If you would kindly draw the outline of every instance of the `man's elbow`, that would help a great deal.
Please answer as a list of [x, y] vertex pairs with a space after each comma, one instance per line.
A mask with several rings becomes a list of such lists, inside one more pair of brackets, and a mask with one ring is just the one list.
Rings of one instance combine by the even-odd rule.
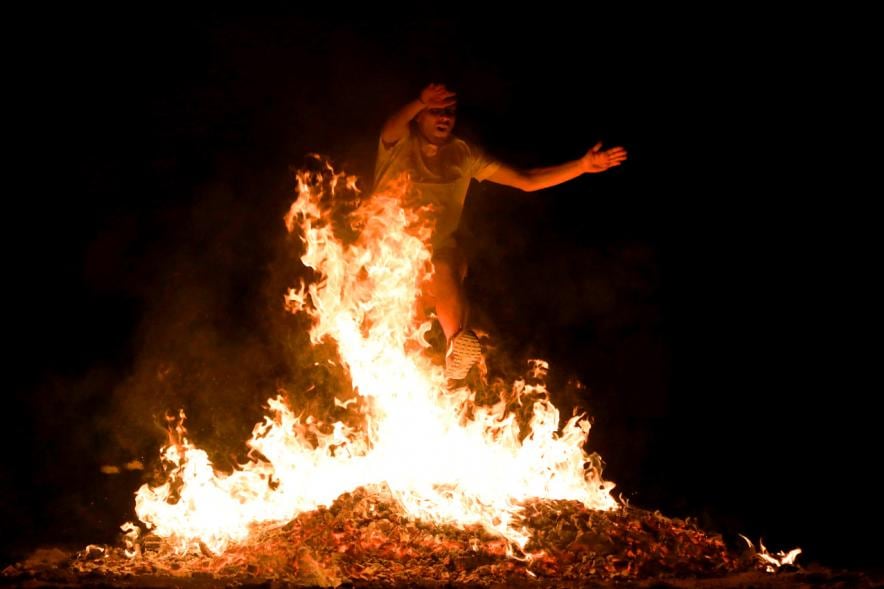
[[390, 129], [384, 128], [381, 133], [381, 138], [385, 145], [385, 146], [389, 147], [395, 144], [402, 138], [403, 134], [396, 131], [396, 129]]
[[516, 188], [517, 188], [525, 192], [533, 192], [539, 190], [541, 187], [534, 177], [528, 174], [520, 174], [516, 183]]
[[381, 138], [385, 144], [390, 145], [394, 144], [404, 137], [407, 132], [407, 127], [396, 123], [397, 122], [393, 117], [387, 121], [381, 130]]

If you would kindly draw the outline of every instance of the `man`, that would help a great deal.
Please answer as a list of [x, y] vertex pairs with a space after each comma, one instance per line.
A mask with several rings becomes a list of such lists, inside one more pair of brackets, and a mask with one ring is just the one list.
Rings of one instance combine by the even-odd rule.
[[435, 270], [430, 290], [438, 319], [448, 342], [446, 356], [446, 377], [450, 380], [462, 380], [481, 357], [481, 350], [477, 337], [467, 326], [467, 302], [464, 295], [463, 284], [467, 269], [467, 263], [457, 241], [456, 232], [471, 179], [486, 180], [527, 191], [533, 191], [558, 185], [587, 173], [598, 173], [621, 164], [627, 157], [625, 149], [620, 147], [602, 150], [599, 142], [581, 158], [555, 166], [524, 170], [516, 170], [489, 158], [476, 146], [459, 139], [452, 133], [456, 118], [456, 95], [441, 84], [430, 84], [420, 92], [419, 98], [403, 106], [386, 121], [381, 134], [375, 173], [375, 189], [379, 191], [408, 173], [411, 187], [410, 199], [416, 204], [429, 205], [436, 218], [435, 229], [431, 243]]

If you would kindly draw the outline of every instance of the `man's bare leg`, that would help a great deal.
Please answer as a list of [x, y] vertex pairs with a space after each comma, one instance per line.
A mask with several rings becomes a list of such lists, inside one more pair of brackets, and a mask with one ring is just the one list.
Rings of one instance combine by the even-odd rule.
[[435, 271], [432, 284], [436, 313], [448, 343], [445, 360], [445, 375], [449, 382], [462, 380], [467, 376], [470, 370], [481, 358], [481, 346], [475, 334], [467, 328], [468, 304], [463, 287], [467, 269], [465, 259], [456, 254], [441, 257], [434, 260]]
[[465, 326], [467, 311], [467, 304], [463, 287], [463, 281], [466, 271], [466, 263], [444, 260], [438, 260], [434, 262], [435, 269], [432, 284], [436, 314], [447, 340], [449, 340]]

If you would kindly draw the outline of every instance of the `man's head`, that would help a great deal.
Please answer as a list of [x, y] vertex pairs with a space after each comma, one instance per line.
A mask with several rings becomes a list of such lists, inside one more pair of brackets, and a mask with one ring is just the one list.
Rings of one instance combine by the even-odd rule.
[[419, 129], [424, 138], [431, 143], [439, 145], [445, 143], [450, 139], [456, 118], [456, 103], [443, 107], [429, 107], [423, 110], [416, 118], [416, 122]]

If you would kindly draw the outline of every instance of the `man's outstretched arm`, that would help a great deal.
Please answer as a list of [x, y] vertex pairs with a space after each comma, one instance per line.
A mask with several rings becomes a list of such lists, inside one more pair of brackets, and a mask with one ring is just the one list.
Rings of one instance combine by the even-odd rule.
[[387, 147], [391, 147], [407, 134], [409, 122], [425, 108], [444, 108], [456, 103], [456, 94], [451, 92], [443, 84], [431, 84], [422, 90], [420, 97], [406, 104], [392, 115], [385, 123], [381, 134], [381, 138]]
[[519, 170], [503, 165], [488, 178], [490, 181], [520, 189], [524, 191], [534, 191], [558, 185], [578, 177], [585, 173], [599, 173], [621, 164], [627, 157], [627, 151], [622, 147], [616, 147], [605, 150], [600, 149], [603, 143], [599, 142], [580, 159], [554, 166], [524, 170]]

